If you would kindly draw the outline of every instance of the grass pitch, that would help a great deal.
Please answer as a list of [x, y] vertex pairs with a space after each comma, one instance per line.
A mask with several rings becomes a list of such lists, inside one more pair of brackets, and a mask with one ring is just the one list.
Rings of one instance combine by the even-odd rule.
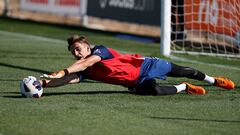
[[116, 135], [120, 134], [129, 135], [142, 135], [151, 134], [155, 135], [182, 134], [196, 135], [209, 134], [230, 134], [234, 135], [240, 133], [240, 69], [239, 59], [232, 59], [183, 55], [188, 59], [201, 61], [225, 66], [213, 66], [206, 64], [196, 64], [187, 62], [171, 61], [181, 65], [190, 66], [198, 69], [210, 75], [217, 76], [226, 76], [232, 79], [236, 83], [237, 87], [234, 91], [228, 91], [208, 85], [202, 82], [181, 78], [170, 78], [166, 81], [158, 81], [158, 83], [167, 84], [175, 84], [185, 81], [205, 87], [209, 94], [203, 96], [180, 94], [168, 96], [141, 96], [130, 94], [126, 88], [119, 86], [106, 84], [90, 80], [79, 84], [69, 85], [61, 87], [44, 89], [45, 96], [39, 99], [34, 99], [22, 98], [19, 93], [19, 82], [25, 77], [29, 75], [38, 77], [42, 73], [46, 73], [62, 69], [71, 64], [74, 60], [67, 50], [65, 39], [70, 35], [75, 33], [87, 35], [93, 44], [103, 44], [123, 52], [140, 53], [147, 56], [153, 56], [162, 57], [158, 54], [159, 48], [159, 44], [146, 44], [137, 42], [118, 39], [110, 35], [80, 28], [58, 26], [0, 18], [0, 124], [0, 135], [40, 135], [45, 134], [49, 135], [56, 134], [61, 135], [73, 134], [94, 135], [98, 134], [103, 135]]

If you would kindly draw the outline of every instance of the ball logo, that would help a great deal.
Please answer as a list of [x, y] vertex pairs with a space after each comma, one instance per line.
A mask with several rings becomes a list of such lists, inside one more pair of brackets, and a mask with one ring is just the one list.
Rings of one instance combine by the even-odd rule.
[[31, 79], [32, 78], [24, 78], [23, 81], [25, 84], [29, 83]]
[[39, 81], [34, 81], [33, 84], [33, 86], [36, 86], [34, 87], [40, 91], [42, 89], [41, 85]]
[[101, 53], [100, 49], [96, 49], [95, 51], [94, 49], [94, 53], [100, 54]]

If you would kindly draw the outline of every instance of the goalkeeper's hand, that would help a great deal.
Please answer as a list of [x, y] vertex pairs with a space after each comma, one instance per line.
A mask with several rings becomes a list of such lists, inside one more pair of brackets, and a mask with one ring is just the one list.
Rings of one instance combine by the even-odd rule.
[[60, 71], [49, 74], [44, 74], [40, 76], [40, 78], [51, 79], [55, 79], [64, 77], [64, 76], [69, 74], [68, 70], [66, 69], [62, 70], [60, 70]]

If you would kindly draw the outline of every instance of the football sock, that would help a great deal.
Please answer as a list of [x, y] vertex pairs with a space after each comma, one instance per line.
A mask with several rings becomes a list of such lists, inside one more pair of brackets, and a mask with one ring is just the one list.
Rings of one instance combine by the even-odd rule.
[[213, 77], [206, 75], [205, 76], [204, 81], [209, 83], [210, 84], [214, 84], [215, 80], [214, 77]]
[[176, 87], [177, 91], [177, 93], [184, 92], [186, 89], [186, 84], [182, 83], [183, 84], [175, 85], [173, 86]]

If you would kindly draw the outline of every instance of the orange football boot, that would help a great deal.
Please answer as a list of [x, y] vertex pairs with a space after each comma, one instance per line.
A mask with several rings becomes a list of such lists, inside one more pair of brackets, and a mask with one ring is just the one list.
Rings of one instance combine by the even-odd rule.
[[206, 94], [206, 92], [204, 88], [199, 86], [195, 86], [191, 84], [184, 82], [185, 85], [186, 83], [186, 92], [189, 94], [195, 94], [202, 95]]
[[234, 89], [235, 85], [234, 82], [229, 79], [222, 77], [214, 77], [215, 81], [214, 86], [215, 86], [227, 89]]

